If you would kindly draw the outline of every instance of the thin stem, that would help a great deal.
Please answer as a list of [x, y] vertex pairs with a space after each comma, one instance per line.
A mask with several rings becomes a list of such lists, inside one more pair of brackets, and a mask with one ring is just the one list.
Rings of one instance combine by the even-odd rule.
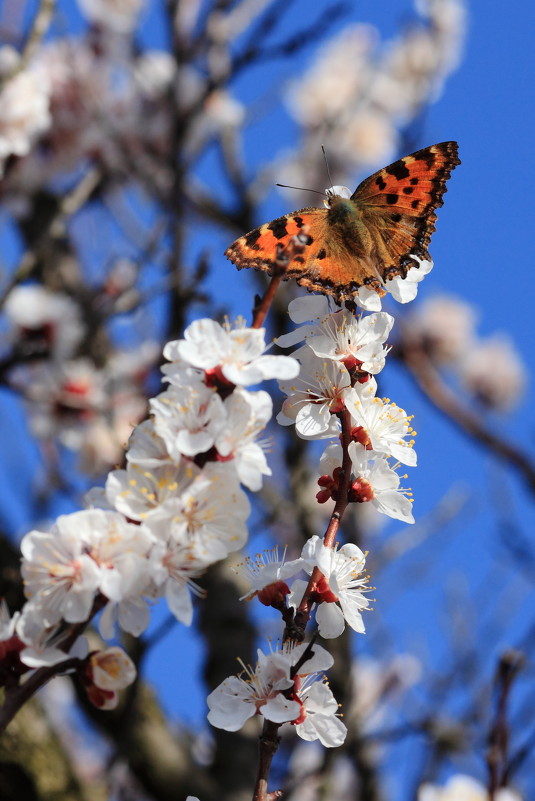
[[[342, 461], [342, 467], [339, 477], [339, 481], [334, 508], [324, 536], [324, 543], [326, 547], [332, 547], [336, 540], [342, 518], [348, 504], [348, 496], [351, 479], [351, 460], [348, 448], [351, 441], [351, 416], [349, 411], [345, 408], [337, 414], [341, 421], [342, 433], [341, 437], [343, 454]], [[292, 629], [303, 632], [310, 617], [310, 610], [313, 602], [311, 596], [315, 586], [322, 574], [319, 568], [315, 566], [295, 616]], [[290, 634], [287, 626], [284, 637]]]
[[259, 760], [257, 776], [253, 796], [253, 801], [270, 801], [270, 797], [279, 797], [276, 793], [268, 793], [268, 780], [272, 761], [280, 742], [278, 731], [281, 725], [264, 719], [262, 734], [259, 739]]
[[513, 682], [524, 663], [524, 655], [517, 651], [507, 651], [500, 659], [496, 673], [497, 697], [495, 717], [489, 735], [489, 748], [487, 754], [487, 765], [489, 773], [488, 787], [490, 800], [494, 801], [495, 795], [500, 788], [506, 786], [507, 782], [509, 744], [508, 707], [509, 697]]

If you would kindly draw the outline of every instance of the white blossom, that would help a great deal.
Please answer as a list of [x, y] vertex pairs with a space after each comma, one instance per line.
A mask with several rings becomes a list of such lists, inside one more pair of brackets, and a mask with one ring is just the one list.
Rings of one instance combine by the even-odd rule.
[[527, 382], [527, 369], [511, 339], [502, 334], [496, 334], [488, 339], [472, 343], [467, 349], [457, 365], [463, 385], [485, 407], [500, 412], [510, 411], [521, 397]]
[[[385, 456], [370, 454], [360, 443], [352, 442], [349, 446], [349, 453], [352, 461], [353, 475], [350, 488], [350, 496], [353, 501], [361, 503], [369, 502], [381, 513], [408, 523], [414, 523], [410, 491], [400, 488], [400, 478], [395, 470], [390, 465]], [[327, 447], [320, 461], [320, 470], [322, 475], [333, 476], [334, 471], [342, 465], [342, 448], [337, 442]]]
[[287, 698], [282, 692], [293, 688], [293, 681], [290, 677], [291, 662], [287, 653], [278, 651], [267, 654], [258, 649], [257, 654], [257, 664], [254, 670], [250, 667], [243, 666], [246, 678], [233, 676], [226, 679], [208, 696], [207, 701], [209, 708], [208, 720], [213, 726], [230, 731], [238, 731], [249, 718], [258, 713], [268, 720], [277, 723], [282, 723], [297, 718], [300, 712], [300, 706], [298, 702]]
[[168, 452], [174, 461], [179, 461], [182, 454], [191, 457], [207, 451], [214, 446], [216, 438], [226, 423], [225, 407], [221, 398], [214, 390], [202, 384], [192, 386], [179, 387], [171, 385], [167, 390], [151, 400], [150, 405], [153, 416], [155, 432], [165, 441]]
[[168, 527], [163, 519], [160, 525], [152, 525], [152, 531], [159, 540], [151, 553], [151, 567], [155, 581], [158, 586], [158, 594], [163, 592], [170, 610], [177, 620], [187, 626], [191, 625], [193, 614], [192, 594], [202, 597], [203, 593], [193, 579], [203, 574], [210, 563], [196, 541], [189, 543], [178, 542], [168, 535]]
[[[11, 617], [6, 601], [2, 598], [0, 602], [0, 643], [10, 639], [15, 633], [17, 623], [20, 616], [20, 612], [15, 612]], [[1, 644], [0, 646], [0, 654], [1, 652]]]
[[138, 17], [145, 4], [145, 0], [77, 0], [78, 4], [83, 12], [91, 22], [120, 33], [125, 34], [132, 32], [137, 23]]
[[409, 267], [406, 277], [397, 276], [385, 282], [385, 288], [387, 292], [391, 293], [395, 300], [404, 304], [411, 301], [416, 297], [418, 289], [418, 285], [423, 279], [433, 268], [433, 262], [429, 259], [425, 259], [421, 258], [415, 254], [410, 254], [410, 258], [417, 263], [413, 266]]
[[[271, 601], [273, 592], [280, 592], [285, 583], [286, 579], [295, 575], [303, 568], [302, 558], [286, 561], [286, 547], [281, 560], [279, 560], [278, 545], [252, 557], [246, 557], [244, 561], [235, 567], [235, 571], [243, 574], [252, 587], [248, 593], [240, 598], [249, 600], [257, 594], [262, 601], [267, 600]], [[284, 592], [290, 591], [286, 587]]]
[[126, 470], [115, 470], [109, 474], [106, 483], [106, 494], [109, 504], [130, 519], [138, 521], [144, 520], [166, 500], [179, 496], [201, 471], [191, 461], [183, 460], [181, 464], [169, 464], [147, 469], [132, 462], [128, 463]]
[[333, 663], [332, 655], [316, 643], [312, 646], [310, 657], [304, 661], [295, 678], [290, 678], [292, 667], [298, 664], [308, 646], [303, 644], [293, 648], [272, 652], [266, 655], [259, 648], [257, 652], [258, 661], [255, 668], [243, 666], [246, 679], [233, 676], [224, 680], [207, 698], [209, 709], [208, 720], [214, 726], [230, 731], [238, 731], [247, 719], [258, 713], [268, 720], [277, 723], [293, 721], [301, 716], [302, 706], [298, 701], [288, 699], [289, 692], [295, 685], [295, 680], [307, 675], [328, 669]]
[[224, 402], [226, 417], [225, 425], [215, 439], [215, 446], [219, 455], [225, 460], [231, 459], [242, 484], [252, 491], [257, 491], [262, 487], [262, 475], [271, 475], [271, 470], [268, 466], [264, 451], [256, 440], [271, 417], [272, 413], [272, 401], [270, 395], [264, 391], [250, 392], [238, 386]]
[[161, 540], [158, 528], [162, 526], [167, 530], [167, 535], [180, 544], [194, 545], [200, 557], [209, 563], [225, 558], [230, 552], [240, 549], [245, 543], [247, 539], [246, 521], [250, 511], [250, 506], [245, 493], [241, 490], [235, 472], [225, 464], [215, 463], [208, 463], [191, 484], [177, 497], [170, 498], [157, 507], [146, 522]]
[[[164, 440], [156, 433], [153, 419], [149, 419], [142, 422], [135, 427], [129, 439], [126, 454], [126, 460], [146, 469], [165, 466], [173, 462], [169, 454]], [[180, 454], [179, 462], [182, 459]]]
[[301, 364], [301, 370], [298, 378], [293, 383], [279, 382], [281, 390], [288, 396], [283, 404], [282, 410], [276, 418], [280, 425], [289, 425], [295, 422], [296, 430], [299, 436], [305, 439], [327, 438], [337, 434], [339, 430], [339, 422], [335, 414], [344, 408], [343, 398], [344, 392], [352, 383], [347, 369], [340, 362], [318, 357], [306, 345], [294, 352]]
[[2, 172], [3, 163], [10, 155], [26, 156], [37, 138], [49, 128], [51, 120], [49, 106], [49, 97], [50, 89], [47, 77], [34, 68], [28, 68], [18, 71], [16, 67], [12, 77], [6, 76], [5, 82], [0, 90], [0, 176]]
[[416, 453], [413, 448], [414, 440], [406, 441], [405, 437], [415, 435], [410, 423], [411, 419], [400, 406], [370, 395], [365, 384], [347, 390], [344, 397], [345, 404], [351, 415], [353, 426], [362, 430], [359, 440], [363, 445], [367, 445], [376, 452], [391, 455], [404, 464], [415, 466], [417, 460]]
[[339, 706], [328, 685], [325, 681], [311, 681], [307, 678], [297, 693], [299, 699], [303, 705], [300, 721], [294, 725], [298, 736], [307, 741], [319, 740], [324, 747], [338, 747], [344, 743], [347, 733], [347, 728], [338, 717], [339, 711]]
[[[369, 606], [369, 601], [363, 594], [366, 590], [367, 576], [363, 574], [365, 563], [365, 555], [355, 544], [347, 543], [339, 549], [326, 547], [318, 536], [313, 536], [305, 545], [301, 554], [304, 568], [310, 576], [317, 566], [323, 575], [323, 579], [318, 582], [315, 593], [319, 603], [316, 612], [316, 619], [320, 635], [328, 639], [338, 637], [343, 632], [346, 623], [356, 631], [361, 633], [365, 630], [361, 612]], [[292, 587], [292, 604], [298, 606], [307, 584], [298, 580]]]
[[8, 296], [4, 308], [7, 318], [14, 327], [14, 339], [19, 340], [29, 333], [34, 339], [37, 331], [50, 349], [51, 353], [55, 358], [64, 359], [72, 356], [84, 333], [79, 307], [72, 299], [60, 292], [54, 292], [47, 288], [38, 284], [27, 284], [14, 287]]
[[298, 298], [290, 302], [288, 310], [291, 318], [294, 322], [314, 321], [311, 325], [301, 327], [277, 339], [277, 344], [283, 347], [288, 347], [305, 339], [307, 344], [317, 356], [335, 360], [344, 363], [348, 369], [357, 365], [364, 371], [375, 374], [383, 370], [387, 350], [384, 345], [395, 320], [387, 313], [372, 314], [364, 317], [356, 317], [345, 309], [335, 310], [331, 301], [322, 296], [311, 296]]
[[87, 543], [81, 535], [79, 526], [91, 512], [84, 511], [59, 517], [49, 533], [35, 530], [26, 534], [21, 543], [22, 560], [22, 572], [26, 596], [39, 602], [43, 625], [51, 626], [62, 619], [72, 623], [81, 622], [88, 619], [96, 592], [101, 582], [102, 577], [100, 566], [87, 554]]
[[[220, 376], [228, 383], [244, 386], [248, 386], [272, 378], [287, 379], [295, 377], [299, 370], [299, 366], [292, 357], [265, 355], [265, 329], [255, 329], [246, 327], [242, 320], [238, 320], [235, 328], [224, 326], [210, 319], [195, 320], [185, 331], [184, 339], [168, 343], [164, 350], [164, 356], [171, 361], [177, 361], [205, 371], [212, 379]], [[173, 381], [173, 365], [167, 365], [163, 372]]]
[[472, 306], [459, 299], [445, 295], [438, 295], [424, 301], [413, 310], [409, 316], [404, 334], [408, 347], [415, 343], [426, 351], [433, 360], [440, 364], [446, 364], [455, 362], [466, 352], [474, 338], [474, 330], [476, 314]]
[[89, 650], [87, 639], [82, 636], [77, 638], [67, 653], [60, 647], [65, 635], [59, 624], [48, 626], [43, 621], [42, 606], [39, 599], [26, 603], [17, 621], [16, 628], [17, 635], [25, 646], [19, 653], [21, 662], [30, 668], [57, 665], [72, 657], [82, 659], [86, 657]]
[[[488, 801], [488, 790], [482, 783], [466, 775], [458, 774], [453, 776], [441, 787], [427, 783], [421, 786], [418, 793], [418, 801]], [[499, 788], [494, 795], [494, 801], [522, 801], [521, 796], [514, 790], [507, 788]]]

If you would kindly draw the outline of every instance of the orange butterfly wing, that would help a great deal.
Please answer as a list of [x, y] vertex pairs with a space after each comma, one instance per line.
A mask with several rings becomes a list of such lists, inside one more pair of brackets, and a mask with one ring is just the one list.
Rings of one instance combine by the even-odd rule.
[[429, 147], [403, 158], [366, 179], [358, 186], [350, 200], [332, 196], [330, 209], [306, 208], [281, 217], [238, 238], [224, 253], [239, 268], [252, 267], [273, 274], [278, 244], [284, 247], [306, 224], [310, 242], [303, 254], [293, 257], [283, 278], [294, 278], [306, 288], [332, 295], [339, 301], [349, 299], [364, 285], [384, 295], [382, 286], [387, 279], [399, 275], [405, 277], [410, 266], [419, 266], [411, 256], [429, 260], [427, 248], [436, 220], [435, 209], [441, 205], [447, 179], [459, 161], [456, 142], [446, 142]]
[[430, 261], [428, 247], [437, 217], [435, 210], [444, 204], [442, 200], [451, 172], [459, 163], [457, 143], [451, 141], [437, 144], [411, 154], [384, 168], [363, 181], [357, 188], [351, 198], [355, 203], [372, 239], [371, 255], [383, 280], [400, 275], [405, 278], [409, 267], [419, 265], [411, 256]]
[[[295, 278], [299, 284], [309, 289], [339, 297], [343, 287], [347, 288], [346, 297], [351, 297], [367, 279], [366, 271], [359, 269], [359, 261], [355, 259], [358, 243], [351, 241], [349, 247], [340, 242], [328, 219], [329, 210], [312, 207], [303, 209], [276, 219], [253, 230], [238, 239], [225, 251], [225, 255], [240, 269], [251, 267], [273, 274], [278, 244], [283, 248], [287, 246], [291, 238], [295, 235], [306, 225], [309, 238], [309, 242], [303, 254], [294, 256], [283, 276], [285, 280]], [[374, 279], [379, 285], [379, 276], [374, 273]]]

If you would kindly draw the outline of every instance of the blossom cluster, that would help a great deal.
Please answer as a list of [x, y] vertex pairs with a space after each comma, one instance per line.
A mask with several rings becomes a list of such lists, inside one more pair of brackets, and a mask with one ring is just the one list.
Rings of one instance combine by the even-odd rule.
[[[413, 446], [415, 433], [411, 425], [411, 417], [402, 409], [388, 399], [378, 397], [375, 375], [383, 369], [388, 349], [385, 343], [395, 320], [387, 312], [377, 312], [358, 318], [347, 310], [334, 308], [324, 296], [297, 298], [289, 305], [289, 313], [295, 323], [308, 323], [277, 339], [279, 346], [287, 347], [305, 341], [293, 354], [302, 366], [296, 382], [280, 382], [281, 388], [287, 397], [277, 420], [284, 425], [294, 424], [298, 435], [307, 440], [339, 439], [341, 435], [340, 411], [348, 411], [351, 421], [349, 452], [353, 471], [350, 498], [353, 502], [370, 502], [379, 512], [408, 523], [414, 522], [409, 491], [400, 487], [400, 477], [396, 471], [400, 465], [415, 466], [417, 459]], [[327, 446], [321, 458], [318, 501], [323, 502], [336, 497], [342, 463], [342, 446], [338, 440]]]
[[[4, 623], [2, 639], [11, 642], [6, 652], [16, 654], [21, 670], [60, 662], [68, 658], [60, 646], [64, 624], [85, 624], [101, 608], [100, 631], [104, 638], [113, 637], [116, 620], [122, 629], [138, 637], [149, 624], [151, 603], [164, 595], [175, 618], [189, 626], [193, 611], [191, 594], [201, 592], [194, 580], [210, 565], [245, 545], [250, 504], [240, 484], [257, 491], [270, 471], [258, 436], [272, 415], [271, 397], [263, 390], [251, 391], [245, 388], [268, 378], [288, 379], [296, 376], [300, 366], [293, 357], [267, 355], [263, 329], [246, 328], [240, 320], [234, 329], [209, 320], [197, 320], [186, 330], [184, 339], [168, 343], [164, 353], [170, 361], [163, 370], [167, 388], [151, 401], [151, 417], [133, 431], [126, 454], [127, 467], [110, 473], [105, 486], [88, 492], [87, 509], [58, 517], [50, 531], [32, 531], [22, 539], [22, 573], [28, 600], [21, 613]], [[79, 638], [69, 653], [69, 658], [82, 658], [83, 644]]]
[[51, 187], [58, 177], [72, 176], [88, 159], [98, 164], [100, 169], [126, 175], [134, 167], [141, 180], [150, 181], [156, 192], [169, 192], [172, 180], [169, 165], [172, 153], [173, 107], [185, 116], [191, 113], [194, 118], [183, 147], [191, 156], [198, 152], [213, 136], [236, 129], [245, 120], [243, 105], [223, 86], [206, 93], [206, 81], [202, 71], [189, 63], [179, 67], [169, 51], [155, 49], [138, 52], [125, 46], [125, 36], [132, 33], [141, 2], [118, 3], [115, 10], [101, 0], [83, 0], [84, 9], [96, 24], [86, 36], [58, 38], [40, 45], [28, 64], [23, 64], [20, 55], [9, 45], [0, 49], [0, 115], [0, 174], [3, 178], [3, 194], [16, 218], [27, 214], [27, 198], [44, 186]]

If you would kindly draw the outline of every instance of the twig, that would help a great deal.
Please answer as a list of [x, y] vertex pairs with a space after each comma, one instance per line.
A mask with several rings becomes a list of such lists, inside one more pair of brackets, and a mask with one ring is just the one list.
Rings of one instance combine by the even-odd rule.
[[34, 17], [32, 25], [28, 33], [19, 59], [13, 69], [0, 79], [0, 89], [19, 73], [23, 71], [32, 58], [37, 48], [43, 39], [49, 26], [55, 10], [56, 4], [56, 0], [40, 0], [39, 6]]
[[65, 632], [61, 642], [55, 646], [66, 652], [66, 660], [55, 665], [38, 668], [23, 684], [13, 688], [6, 689], [3, 706], [0, 710], [0, 735], [5, 729], [19, 710], [33, 695], [51, 679], [58, 674], [78, 665], [80, 661], [78, 658], [68, 658], [67, 655], [69, 650], [88, 625], [89, 621], [105, 606], [109, 600], [102, 595], [98, 595], [95, 599], [91, 612], [87, 620], [70, 626]]
[[77, 183], [73, 189], [62, 198], [55, 213], [46, 229], [38, 238], [33, 247], [24, 253], [8, 283], [0, 295], [0, 308], [2, 307], [11, 291], [22, 281], [30, 277], [37, 265], [43, 249], [50, 240], [59, 238], [64, 234], [67, 220], [79, 210], [89, 198], [98, 185], [101, 179], [101, 172], [97, 167], [93, 167], [85, 173], [81, 180]]
[[489, 735], [489, 746], [486, 757], [489, 774], [488, 786], [490, 801], [494, 801], [496, 792], [502, 787], [506, 786], [507, 778], [509, 742], [509, 731], [507, 717], [507, 707], [512, 684], [524, 664], [524, 656], [520, 651], [509, 650], [501, 656], [496, 672], [495, 680], [497, 688], [497, 698], [495, 716]]

